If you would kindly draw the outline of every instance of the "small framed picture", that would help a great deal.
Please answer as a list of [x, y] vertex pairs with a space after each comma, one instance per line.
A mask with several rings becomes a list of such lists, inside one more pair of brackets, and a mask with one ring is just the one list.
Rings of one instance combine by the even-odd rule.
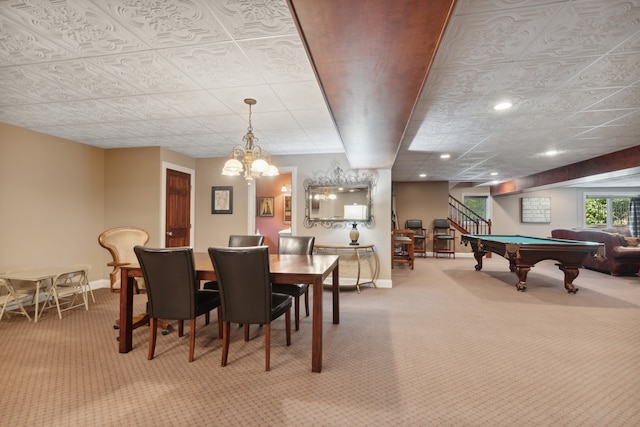
[[212, 189], [212, 214], [233, 214], [233, 186], [213, 186]]
[[274, 217], [274, 197], [258, 197], [258, 217]]
[[285, 196], [283, 197], [284, 201], [283, 218], [283, 223], [286, 224], [291, 224], [291, 211], [292, 207], [291, 205], [292, 201], [291, 200], [291, 196]]

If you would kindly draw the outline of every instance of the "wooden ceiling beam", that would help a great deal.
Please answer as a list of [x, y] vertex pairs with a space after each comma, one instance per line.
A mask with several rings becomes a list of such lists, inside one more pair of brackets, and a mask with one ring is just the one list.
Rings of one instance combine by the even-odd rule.
[[546, 171], [525, 177], [505, 182], [491, 187], [490, 194], [494, 196], [510, 194], [521, 192], [525, 190], [549, 185], [568, 182], [596, 175], [640, 167], [640, 146], [637, 146], [597, 157]]
[[321, 0], [288, 0], [288, 4], [343, 144], [351, 167], [355, 169], [391, 169], [413, 110], [423, 86], [455, 4], [455, 0]]

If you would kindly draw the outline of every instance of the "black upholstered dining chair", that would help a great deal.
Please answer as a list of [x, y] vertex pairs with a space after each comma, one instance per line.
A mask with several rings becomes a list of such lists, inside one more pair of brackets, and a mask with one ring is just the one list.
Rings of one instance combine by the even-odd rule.
[[[279, 238], [278, 253], [281, 255], [312, 255], [315, 240], [315, 236], [301, 236], [281, 235]], [[291, 295], [294, 299], [294, 307], [295, 331], [299, 330], [300, 312], [300, 297], [305, 295], [305, 308], [306, 316], [309, 317], [309, 301], [308, 284], [276, 284], [272, 284], [273, 292]]]
[[223, 320], [223, 337], [222, 366], [227, 366], [230, 338], [230, 323], [238, 323], [244, 325], [244, 340], [249, 341], [249, 324], [259, 324], [264, 326], [266, 371], [270, 371], [271, 322], [284, 314], [286, 325], [286, 343], [288, 347], [291, 342], [291, 329], [290, 324], [292, 301], [292, 296], [272, 292], [270, 277], [269, 254], [267, 245], [256, 247], [212, 247], [208, 249], [218, 280]]
[[[240, 247], [263, 246], [265, 237], [262, 235], [230, 235], [228, 242], [228, 247]], [[217, 281], [209, 281], [204, 284], [202, 288], [212, 290], [218, 291], [218, 285]]]
[[158, 319], [179, 320], [179, 336], [183, 336], [183, 320], [190, 320], [190, 333], [189, 362], [193, 361], [194, 353], [196, 329], [196, 317], [207, 313], [220, 306], [220, 297], [218, 292], [198, 289], [192, 248], [150, 248], [138, 245], [134, 247], [134, 251], [141, 267], [147, 289], [148, 297], [147, 311], [150, 318], [150, 337], [148, 353], [148, 360], [153, 359], [156, 345]]

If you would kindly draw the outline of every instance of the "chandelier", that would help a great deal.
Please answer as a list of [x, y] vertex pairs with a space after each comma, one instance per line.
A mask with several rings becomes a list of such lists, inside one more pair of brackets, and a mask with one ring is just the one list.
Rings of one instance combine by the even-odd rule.
[[234, 147], [231, 154], [231, 157], [225, 164], [222, 171], [222, 175], [233, 176], [238, 176], [242, 173], [250, 186], [252, 179], [264, 176], [274, 176], [279, 175], [278, 168], [270, 163], [270, 157], [267, 151], [256, 145], [258, 139], [254, 136], [251, 121], [251, 107], [258, 102], [254, 99], [248, 98], [243, 100], [249, 107], [249, 125], [243, 139], [245, 146], [243, 147], [239, 145]]
[[313, 195], [313, 199], [323, 201], [334, 200], [338, 197], [327, 188], [323, 188], [321, 192], [321, 193]]

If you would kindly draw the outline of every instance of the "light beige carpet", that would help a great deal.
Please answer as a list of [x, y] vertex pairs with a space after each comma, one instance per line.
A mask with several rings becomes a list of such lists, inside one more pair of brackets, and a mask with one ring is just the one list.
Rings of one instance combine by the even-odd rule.
[[[119, 355], [113, 323], [118, 311], [118, 295], [99, 289], [89, 311], [80, 309], [64, 313], [62, 321], [50, 310], [36, 325], [17, 315], [0, 322], [2, 372], [0, 425], [203, 426], [211, 425], [436, 426], [640, 426], [640, 277], [615, 278], [583, 269], [574, 283], [581, 291], [572, 296], [563, 289], [561, 272], [550, 262], [539, 263], [529, 272], [527, 293], [516, 292], [514, 285], [517, 280], [504, 259], [493, 256], [478, 273], [473, 258], [445, 259], [417, 259], [415, 271], [402, 267], [393, 270], [394, 289], [363, 288], [362, 293], [348, 292], [341, 293], [341, 325], [331, 325], [331, 294], [325, 291], [324, 364], [322, 374], [310, 373], [311, 319], [303, 317], [300, 331], [293, 333], [291, 347], [284, 346], [283, 320], [273, 323], [271, 372], [264, 372], [263, 334], [253, 326], [253, 339], [245, 344], [240, 330], [234, 328], [228, 367], [220, 367], [221, 342], [217, 337], [217, 323], [205, 326], [200, 318], [194, 363], [188, 363], [188, 337], [179, 338], [176, 332], [158, 338], [155, 360], [146, 361], [148, 328], [134, 330], [134, 351]], [[135, 297], [136, 312], [144, 308], [145, 295]]]

